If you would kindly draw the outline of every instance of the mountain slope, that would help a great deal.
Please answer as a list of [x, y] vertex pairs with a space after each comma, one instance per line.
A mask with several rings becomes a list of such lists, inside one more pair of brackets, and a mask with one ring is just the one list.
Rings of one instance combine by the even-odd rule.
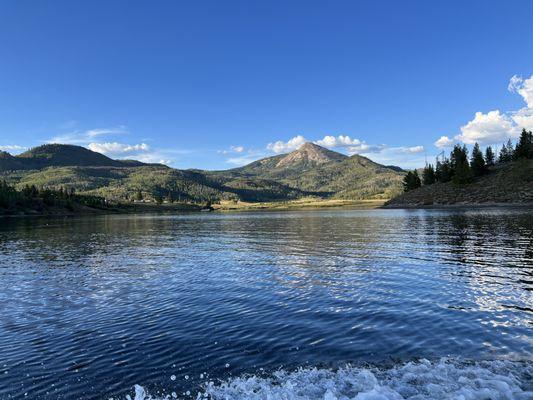
[[8, 153], [3, 151], [0, 151], [0, 171], [13, 170], [23, 169], [23, 164], [20, 160]]
[[276, 165], [276, 168], [294, 168], [300, 166], [309, 167], [337, 161], [342, 161], [348, 157], [344, 155], [327, 149], [312, 143], [307, 142], [301, 146], [298, 150], [292, 152], [283, 157]]
[[404, 193], [388, 202], [385, 207], [396, 208], [461, 204], [506, 203], [533, 203], [533, 160], [525, 159], [492, 167], [488, 174], [475, 179], [472, 183], [464, 185], [457, 185], [452, 182], [432, 184]]
[[80, 146], [57, 144], [47, 144], [29, 150], [17, 156], [12, 157], [6, 165], [0, 164], [0, 169], [40, 169], [48, 167], [79, 166], [91, 166], [122, 167], [120, 166], [130, 167], [147, 165], [138, 161], [120, 160], [114, 160], [100, 153], [95, 152]]
[[267, 201], [288, 200], [311, 196], [354, 199], [389, 198], [401, 190], [402, 173], [373, 162], [367, 158], [356, 155], [349, 157], [308, 142], [292, 153], [262, 159], [240, 168], [224, 171], [178, 170], [157, 164], [151, 165], [133, 161], [113, 160], [103, 155], [78, 146], [60, 145], [44, 145], [15, 157], [7, 153], [0, 153], [0, 176], [21, 188], [27, 185], [57, 189], [64, 187], [73, 188], [82, 193], [95, 194], [114, 199], [123, 200], [164, 198], [197, 201], [224, 199], [251, 201]]
[[259, 177], [283, 183], [290, 187], [312, 194], [323, 197], [351, 198], [355, 199], [372, 198], [389, 198], [401, 192], [401, 183], [404, 174], [395, 167], [387, 167], [374, 162], [365, 157], [354, 155], [350, 157], [324, 148], [313, 143], [307, 143], [298, 149], [286, 155], [280, 155], [259, 160], [245, 166], [226, 171], [216, 171], [217, 175], [229, 177], [244, 177], [251, 179]]

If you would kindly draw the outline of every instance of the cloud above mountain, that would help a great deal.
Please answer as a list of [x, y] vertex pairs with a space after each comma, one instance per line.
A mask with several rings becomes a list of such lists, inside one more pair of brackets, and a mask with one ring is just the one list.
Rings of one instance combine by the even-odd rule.
[[28, 149], [26, 148], [28, 147], [17, 145], [0, 145], [0, 151], [3, 151], [8, 152], [14, 154], [22, 152]]
[[124, 155], [129, 154], [149, 151], [150, 147], [144, 143], [132, 145], [114, 142], [107, 142], [103, 143], [91, 143], [87, 146], [90, 150], [101, 153], [106, 155], [115, 157]]
[[267, 149], [272, 151], [277, 154], [289, 152], [297, 149], [303, 145], [307, 140], [303, 135], [297, 135], [286, 142], [278, 141], [271, 143], [267, 144]]
[[125, 126], [121, 125], [116, 127], [104, 128], [96, 128], [85, 130], [74, 130], [69, 132], [57, 134], [45, 141], [48, 143], [59, 143], [64, 144], [85, 145], [99, 137], [122, 135], [129, 133]]
[[404, 166], [413, 166], [421, 161], [419, 155], [425, 151], [424, 147], [420, 145], [414, 146], [391, 146], [384, 144], [369, 144], [362, 140], [357, 138], [353, 138], [347, 135], [327, 135], [320, 139], [312, 141], [307, 139], [302, 135], [298, 135], [286, 141], [278, 141], [267, 144], [267, 150], [278, 154], [287, 153], [296, 150], [305, 143], [310, 141], [318, 145], [332, 149], [351, 155], [359, 154], [369, 156], [373, 161], [400, 164]]

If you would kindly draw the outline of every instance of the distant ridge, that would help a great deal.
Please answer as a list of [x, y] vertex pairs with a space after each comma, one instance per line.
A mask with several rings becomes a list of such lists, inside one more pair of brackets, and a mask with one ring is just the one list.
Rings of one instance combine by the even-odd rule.
[[61, 144], [46, 144], [31, 149], [21, 154], [14, 156], [4, 152], [0, 157], [0, 169], [4, 170], [33, 169], [40, 169], [50, 167], [75, 166], [112, 167], [130, 167], [147, 165], [141, 162], [129, 160], [114, 160], [100, 153], [95, 152], [80, 146]]
[[351, 199], [389, 199], [400, 192], [404, 173], [379, 164], [359, 155], [348, 156], [311, 143], [305, 143], [298, 149], [290, 153], [265, 158], [241, 167], [223, 171], [185, 170], [173, 169], [161, 164], [147, 164], [132, 160], [114, 160], [104, 155], [79, 146], [58, 144], [49, 144], [37, 147], [17, 156], [0, 151], [0, 179], [6, 179], [21, 188], [27, 185], [57, 189], [64, 187], [73, 188], [79, 193], [97, 195], [119, 200], [134, 201], [155, 200], [215, 201], [221, 199], [251, 201], [282, 201], [307, 197]]

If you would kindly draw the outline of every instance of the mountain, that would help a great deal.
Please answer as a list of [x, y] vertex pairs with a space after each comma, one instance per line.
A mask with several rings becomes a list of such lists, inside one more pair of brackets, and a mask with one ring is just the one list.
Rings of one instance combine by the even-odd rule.
[[276, 165], [276, 168], [294, 168], [298, 166], [310, 167], [331, 162], [342, 161], [347, 158], [347, 156], [327, 149], [312, 143], [308, 142], [301, 146], [298, 150], [292, 152], [280, 159]]
[[21, 188], [28, 184], [55, 189], [62, 187], [71, 187], [82, 193], [93, 194], [121, 200], [129, 200], [140, 197], [151, 199], [158, 197], [193, 201], [228, 199], [251, 201], [271, 201], [295, 199], [310, 196], [358, 199], [389, 198], [400, 192], [403, 173], [376, 163], [364, 157], [356, 155], [350, 157], [311, 143], [307, 143], [291, 153], [265, 158], [242, 167], [223, 171], [179, 170], [158, 164], [145, 164], [137, 161], [115, 160], [82, 147], [56, 144], [40, 146], [17, 156], [0, 152], [0, 179], [4, 178]]
[[8, 153], [3, 151], [0, 151], [0, 171], [13, 170], [23, 169], [23, 163], [15, 157]]
[[6, 163], [0, 162], [0, 169], [4, 170], [9, 169], [35, 170], [50, 167], [78, 166], [121, 167], [133, 167], [147, 165], [138, 161], [126, 160], [114, 160], [100, 153], [95, 152], [80, 146], [57, 144], [46, 144], [29, 150], [16, 156], [5, 157]]
[[350, 198], [354, 199], [373, 198], [389, 198], [399, 193], [402, 187], [401, 183], [404, 174], [395, 167], [387, 167], [374, 162], [365, 157], [358, 155], [348, 156], [327, 149], [312, 143], [306, 143], [298, 149], [288, 154], [271, 157], [260, 160], [239, 168], [225, 171], [216, 171], [221, 176], [238, 177], [250, 179], [259, 177], [281, 183], [309, 194], [324, 197]]

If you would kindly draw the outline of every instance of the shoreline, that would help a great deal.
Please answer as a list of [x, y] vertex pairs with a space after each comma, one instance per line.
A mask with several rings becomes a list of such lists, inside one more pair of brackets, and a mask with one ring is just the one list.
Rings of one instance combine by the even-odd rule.
[[[233, 203], [213, 204], [213, 210], [209, 212], [222, 213], [257, 211], [271, 212], [282, 211], [309, 211], [330, 209], [360, 210], [415, 210], [419, 209], [432, 210], [466, 209], [507, 208], [533, 208], [533, 202], [523, 203], [504, 203], [500, 202], [474, 203], [432, 204], [386, 204], [387, 200], [319, 200], [315, 201], [303, 200], [282, 201], [284, 202]], [[157, 214], [201, 212], [203, 206], [192, 204], [181, 204], [179, 205], [139, 205], [105, 209], [91, 208], [87, 207], [74, 211], [51, 210], [47, 212], [24, 212], [0, 214], [0, 218], [55, 217], [69, 217], [95, 215], [112, 215], [145, 214], [153, 213]]]
[[484, 203], [463, 203], [441, 204], [392, 204], [388, 205], [386, 204], [379, 208], [383, 209], [454, 209], [468, 208], [471, 209], [496, 208], [533, 208], [533, 202], [524, 203], [496, 202], [488, 202]]
[[73, 211], [67, 211], [63, 209], [53, 208], [45, 212], [33, 212], [32, 210], [20, 211], [16, 213], [0, 213], [0, 219], [5, 218], [49, 217], [72, 217], [79, 216], [102, 215], [120, 215], [135, 214], [158, 213], [185, 212], [200, 212], [201, 206], [193, 204], [180, 203], [173, 205], [158, 205], [152, 204], [138, 205], [140, 204], [132, 205], [128, 204], [124, 205], [119, 205], [114, 208], [103, 209], [86, 207], [81, 207]]

